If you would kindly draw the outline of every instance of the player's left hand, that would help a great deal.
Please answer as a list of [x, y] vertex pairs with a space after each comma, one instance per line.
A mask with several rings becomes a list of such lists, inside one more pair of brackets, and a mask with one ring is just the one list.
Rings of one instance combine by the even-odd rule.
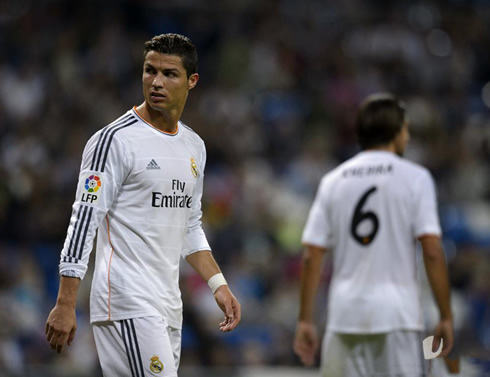
[[225, 315], [225, 319], [219, 324], [220, 330], [223, 332], [228, 332], [233, 330], [239, 323], [241, 319], [241, 306], [236, 298], [231, 292], [227, 285], [223, 285], [218, 288], [214, 294], [215, 299], [218, 305]]
[[449, 353], [452, 349], [454, 341], [454, 333], [452, 319], [444, 319], [439, 322], [434, 331], [434, 337], [432, 349], [432, 352], [436, 352], [440, 346], [441, 338], [443, 339], [443, 345], [441, 354], [438, 357], [442, 358], [447, 357]]

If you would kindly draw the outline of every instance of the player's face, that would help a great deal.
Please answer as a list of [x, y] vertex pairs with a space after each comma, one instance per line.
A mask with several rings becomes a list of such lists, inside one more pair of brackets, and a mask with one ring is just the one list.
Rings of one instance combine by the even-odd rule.
[[403, 125], [399, 133], [396, 138], [395, 143], [395, 151], [399, 156], [403, 156], [405, 150], [410, 138], [409, 129], [409, 122], [406, 120]]
[[188, 77], [180, 56], [164, 54], [153, 51], [147, 53], [144, 61], [142, 81], [143, 83], [143, 92], [146, 103], [155, 111], [165, 112], [174, 110], [181, 111], [187, 99], [188, 91], [196, 85], [199, 77], [197, 73], [193, 74]]

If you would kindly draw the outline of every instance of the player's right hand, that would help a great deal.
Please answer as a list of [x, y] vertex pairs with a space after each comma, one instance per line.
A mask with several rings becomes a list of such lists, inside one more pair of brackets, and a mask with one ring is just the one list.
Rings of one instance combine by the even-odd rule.
[[297, 325], [295, 339], [293, 348], [295, 352], [300, 358], [303, 364], [310, 366], [315, 363], [315, 357], [319, 347], [318, 338], [316, 327], [312, 324], [304, 321], [299, 321]]
[[52, 349], [57, 351], [60, 354], [66, 342], [69, 346], [74, 338], [77, 327], [75, 309], [68, 305], [63, 305], [57, 304], [50, 313], [46, 322], [45, 331], [46, 337]]

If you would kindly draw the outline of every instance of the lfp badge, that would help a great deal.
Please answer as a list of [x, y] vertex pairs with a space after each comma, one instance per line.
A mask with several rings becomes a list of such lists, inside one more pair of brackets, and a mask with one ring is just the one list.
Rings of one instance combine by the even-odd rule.
[[85, 189], [89, 192], [97, 192], [101, 186], [101, 182], [99, 177], [95, 175], [92, 175], [87, 178], [86, 177], [85, 185]]
[[84, 187], [87, 192], [83, 192], [81, 200], [83, 202], [90, 203], [94, 203], [98, 198], [99, 197], [93, 193], [95, 193], [101, 188], [102, 184], [101, 180], [98, 176], [94, 175], [90, 175], [90, 176], [86, 178]]

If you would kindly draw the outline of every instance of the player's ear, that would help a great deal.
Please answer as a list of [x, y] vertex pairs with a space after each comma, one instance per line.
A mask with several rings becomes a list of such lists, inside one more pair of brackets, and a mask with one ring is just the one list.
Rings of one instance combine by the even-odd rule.
[[194, 73], [190, 75], [188, 79], [188, 88], [189, 90], [195, 87], [199, 79], [199, 75], [198, 73]]

